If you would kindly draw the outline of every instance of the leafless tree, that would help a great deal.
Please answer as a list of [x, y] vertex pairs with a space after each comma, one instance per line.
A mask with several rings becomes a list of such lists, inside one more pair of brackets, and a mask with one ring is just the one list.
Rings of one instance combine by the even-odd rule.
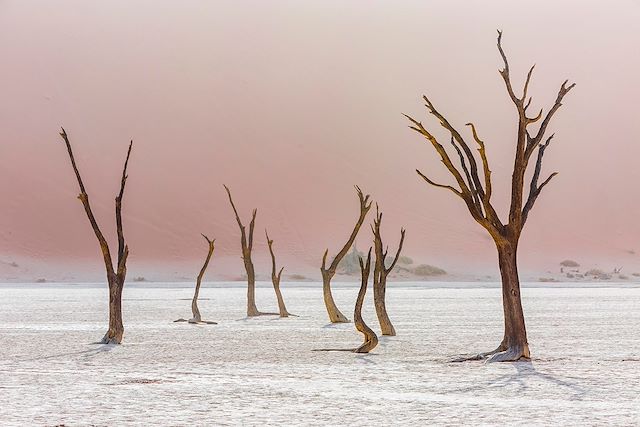
[[383, 244], [381, 234], [381, 227], [382, 215], [376, 204], [376, 216], [372, 229], [374, 237], [374, 244], [375, 258], [373, 283], [374, 295], [374, 303], [382, 334], [388, 336], [395, 336], [396, 332], [386, 310], [386, 284], [387, 278], [395, 266], [400, 255], [403, 246], [405, 235], [405, 230], [401, 228], [401, 236], [398, 248], [391, 264], [387, 268], [385, 263], [388, 249], [383, 249]]
[[60, 134], [66, 145], [71, 164], [79, 185], [80, 191], [78, 198], [82, 203], [87, 216], [101, 249], [106, 270], [109, 290], [109, 329], [100, 342], [104, 344], [120, 344], [123, 338], [124, 330], [122, 317], [121, 300], [127, 270], [126, 266], [129, 250], [124, 237], [122, 219], [122, 201], [127, 177], [127, 167], [132, 148], [132, 141], [130, 142], [121, 177], [120, 190], [115, 199], [115, 211], [118, 246], [118, 256], [116, 265], [114, 267], [109, 246], [97, 223], [91, 208], [88, 195], [86, 191], [74, 157], [68, 136], [63, 127]]
[[296, 316], [287, 311], [285, 303], [280, 289], [280, 285], [281, 277], [284, 267], [281, 267], [279, 271], [277, 271], [275, 255], [273, 249], [273, 240], [270, 239], [267, 231], [265, 228], [265, 233], [272, 262], [272, 271], [271, 276], [274, 289], [277, 299], [280, 317]]
[[208, 253], [204, 263], [197, 277], [195, 290], [191, 305], [192, 311], [192, 318], [188, 320], [182, 318], [173, 322], [187, 322], [191, 324], [217, 324], [217, 322], [209, 321], [203, 321], [198, 307], [198, 298], [202, 280], [213, 254], [215, 247], [215, 239], [211, 240], [206, 235], [202, 234], [202, 235], [208, 244]]
[[357, 353], [368, 353], [376, 347], [378, 343], [378, 338], [374, 331], [365, 323], [362, 317], [362, 308], [368, 284], [368, 279], [370, 274], [371, 258], [371, 247], [368, 252], [366, 263], [365, 264], [360, 256], [359, 261], [362, 276], [361, 285], [357, 298], [354, 311], [354, 322], [356, 329], [364, 335], [364, 343], [353, 351]]
[[371, 248], [369, 248], [366, 264], [363, 262], [362, 257], [359, 257], [359, 262], [361, 273], [361, 284], [354, 308], [354, 324], [357, 330], [364, 335], [364, 342], [358, 348], [334, 348], [316, 349], [312, 351], [345, 351], [359, 353], [368, 353], [378, 345], [378, 338], [374, 331], [365, 323], [362, 317], [362, 308], [368, 284], [368, 279], [370, 274], [371, 258]]
[[255, 269], [251, 257], [253, 246], [253, 237], [255, 225], [255, 221], [257, 213], [257, 209], [254, 209], [252, 213], [252, 218], [250, 222], [248, 236], [245, 227], [241, 221], [234, 203], [232, 199], [231, 193], [228, 187], [225, 184], [224, 187], [228, 195], [229, 200], [234, 212], [236, 220], [241, 232], [241, 244], [242, 256], [247, 276], [248, 287], [247, 290], [247, 317], [253, 317], [263, 315], [279, 314], [277, 313], [264, 313], [257, 310], [255, 299]]
[[325, 304], [329, 318], [332, 323], [345, 323], [350, 321], [338, 309], [333, 298], [331, 290], [331, 280], [335, 274], [339, 264], [353, 244], [371, 206], [370, 195], [364, 195], [360, 188], [356, 186], [357, 194], [359, 199], [360, 209], [359, 217], [349, 238], [343, 247], [333, 259], [328, 268], [326, 266], [328, 254], [328, 248], [324, 253], [322, 261], [321, 271], [323, 279], [323, 295]]
[[[554, 103], [545, 115], [542, 110], [531, 118], [528, 113], [532, 98], [527, 95], [534, 66], [528, 70], [521, 97], [516, 96], [511, 79], [508, 61], [502, 47], [502, 33], [498, 31], [497, 45], [504, 64], [500, 72], [509, 96], [516, 108], [518, 116], [515, 157], [511, 186], [511, 199], [508, 222], [502, 223], [491, 202], [492, 191], [491, 174], [484, 141], [479, 136], [473, 123], [467, 123], [477, 146], [485, 180], [481, 180], [477, 161], [468, 144], [459, 131], [441, 114], [427, 97], [423, 97], [428, 111], [451, 136], [450, 142], [461, 162], [456, 166], [444, 147], [422, 123], [408, 116], [412, 124], [411, 128], [423, 136], [436, 150], [445, 166], [455, 179], [458, 187], [437, 183], [418, 171], [419, 176], [431, 185], [449, 190], [463, 201], [474, 220], [486, 229], [496, 244], [501, 275], [504, 316], [504, 338], [496, 350], [457, 360], [480, 359], [491, 356], [489, 361], [513, 361], [530, 356], [522, 306], [516, 254], [521, 233], [530, 212], [543, 189], [557, 173], [553, 173], [540, 182], [543, 157], [554, 135], [544, 137], [548, 127], [557, 110], [561, 107], [563, 98], [576, 84], [562, 83]], [[528, 198], [524, 199], [525, 174], [531, 157], [537, 150], [537, 157], [529, 185]], [[537, 130], [531, 131], [530, 126], [539, 122]]]

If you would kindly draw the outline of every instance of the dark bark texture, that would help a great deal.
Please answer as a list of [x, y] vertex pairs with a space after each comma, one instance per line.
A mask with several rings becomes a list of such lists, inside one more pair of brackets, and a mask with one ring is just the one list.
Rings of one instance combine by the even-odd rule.
[[99, 343], [106, 344], [120, 344], [123, 338], [124, 330], [122, 315], [122, 294], [127, 270], [126, 266], [129, 250], [124, 238], [122, 216], [122, 204], [125, 187], [128, 176], [127, 169], [133, 142], [130, 142], [121, 177], [120, 191], [115, 199], [115, 211], [118, 246], [117, 261], [114, 266], [109, 246], [99, 227], [91, 208], [90, 201], [76, 163], [69, 138], [63, 127], [60, 134], [66, 146], [73, 170], [75, 174], [80, 190], [78, 199], [82, 202], [85, 212], [100, 246], [105, 266], [109, 291], [109, 323], [107, 332]]
[[[474, 220], [487, 230], [497, 247], [502, 286], [504, 317], [504, 336], [498, 348], [492, 351], [456, 360], [481, 359], [491, 356], [488, 361], [513, 361], [530, 356], [520, 292], [520, 287], [517, 268], [517, 250], [520, 237], [529, 214], [543, 189], [558, 173], [552, 173], [540, 182], [543, 157], [554, 135], [546, 136], [549, 124], [560, 107], [565, 96], [575, 85], [564, 81], [559, 88], [555, 101], [546, 113], [541, 109], [535, 116], [528, 113], [533, 100], [528, 94], [529, 85], [535, 66], [530, 68], [526, 76], [521, 95], [516, 95], [511, 79], [508, 60], [502, 46], [502, 32], [498, 31], [497, 45], [504, 67], [499, 70], [508, 94], [516, 109], [518, 120], [515, 141], [515, 155], [512, 177], [508, 221], [502, 222], [491, 202], [492, 190], [491, 173], [484, 142], [479, 136], [474, 123], [466, 123], [470, 128], [471, 136], [477, 145], [482, 171], [481, 175], [477, 160], [468, 143], [462, 135], [433, 104], [429, 98], [423, 97], [428, 111], [450, 135], [450, 144], [460, 161], [456, 164], [445, 148], [431, 132], [419, 121], [407, 116], [411, 123], [410, 128], [422, 135], [433, 147], [439, 155], [442, 162], [456, 181], [456, 187], [435, 182], [418, 170], [419, 176], [431, 185], [449, 190], [463, 201]], [[528, 197], [524, 197], [525, 177], [532, 155], [537, 152], [536, 159], [529, 185]], [[531, 127], [537, 124], [537, 130]]]

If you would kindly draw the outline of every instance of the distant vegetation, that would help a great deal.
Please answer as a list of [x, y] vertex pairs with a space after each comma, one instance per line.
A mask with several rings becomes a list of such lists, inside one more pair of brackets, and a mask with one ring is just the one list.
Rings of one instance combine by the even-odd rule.
[[448, 273], [441, 268], [430, 265], [425, 264], [421, 264], [416, 267], [413, 271], [414, 274], [425, 277], [428, 276], [436, 276], [445, 275]]
[[570, 260], [568, 259], [563, 261], [559, 264], [563, 267], [574, 268], [576, 268], [580, 266], [580, 264], [573, 260]]

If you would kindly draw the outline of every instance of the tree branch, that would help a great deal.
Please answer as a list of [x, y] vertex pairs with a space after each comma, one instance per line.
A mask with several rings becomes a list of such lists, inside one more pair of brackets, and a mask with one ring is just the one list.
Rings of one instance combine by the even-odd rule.
[[[91, 208], [88, 195], [86, 192], [81, 176], [77, 167], [68, 136], [64, 128], [61, 128], [61, 132], [60, 134], [66, 145], [69, 157], [81, 191], [78, 197], [81, 201], [95, 235], [100, 245], [104, 261], [108, 276], [112, 276], [115, 274], [109, 247], [107, 242], [98, 225]], [[125, 255], [129, 251], [125, 250]]]

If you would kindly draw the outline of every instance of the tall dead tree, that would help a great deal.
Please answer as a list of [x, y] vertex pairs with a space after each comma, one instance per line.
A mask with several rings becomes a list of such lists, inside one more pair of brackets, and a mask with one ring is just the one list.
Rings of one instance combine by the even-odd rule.
[[327, 269], [326, 265], [328, 254], [328, 248], [323, 255], [321, 270], [323, 281], [323, 296], [328, 315], [331, 323], [345, 323], [349, 321], [338, 309], [333, 298], [331, 290], [331, 280], [335, 274], [339, 264], [353, 244], [371, 206], [371, 202], [369, 202], [370, 195], [364, 195], [360, 188], [356, 186], [357, 194], [359, 199], [360, 209], [359, 217], [349, 238], [343, 247], [334, 258]]
[[[457, 187], [437, 183], [418, 171], [419, 176], [431, 185], [449, 190], [463, 201], [474, 220], [487, 230], [496, 245], [502, 281], [502, 292], [504, 315], [504, 337], [496, 350], [457, 360], [479, 359], [491, 356], [489, 361], [513, 361], [523, 358], [529, 358], [530, 354], [522, 306], [516, 254], [521, 233], [531, 210], [543, 189], [557, 173], [552, 173], [540, 182], [543, 157], [554, 135], [544, 137], [549, 124], [562, 103], [564, 96], [576, 85], [563, 82], [553, 104], [545, 115], [542, 110], [532, 118], [528, 113], [532, 98], [528, 96], [528, 90], [534, 67], [529, 68], [520, 97], [516, 95], [511, 79], [508, 61], [502, 47], [502, 32], [498, 30], [497, 45], [504, 67], [499, 71], [509, 96], [516, 108], [518, 116], [518, 127], [515, 144], [515, 157], [511, 185], [511, 199], [508, 222], [502, 223], [491, 202], [492, 191], [491, 174], [484, 141], [480, 138], [473, 123], [466, 123], [478, 148], [484, 180], [480, 178], [477, 161], [467, 142], [458, 130], [441, 114], [427, 97], [423, 97], [428, 111], [450, 135], [450, 142], [459, 158], [459, 166], [455, 165], [445, 148], [422, 123], [408, 116], [412, 124], [411, 128], [423, 136], [436, 150], [445, 166], [455, 179]], [[524, 199], [525, 174], [531, 157], [537, 151], [535, 164], [529, 185], [528, 197]], [[540, 122], [536, 130], [531, 130], [530, 125]]]
[[288, 312], [286, 308], [284, 300], [280, 289], [280, 285], [281, 277], [284, 267], [281, 267], [279, 271], [277, 271], [275, 256], [273, 249], [273, 241], [269, 238], [267, 230], [265, 228], [265, 233], [272, 262], [272, 271], [271, 276], [274, 289], [277, 299], [280, 317], [296, 316]]
[[198, 300], [201, 283], [214, 251], [215, 247], [215, 239], [211, 240], [206, 235], [202, 234], [202, 235], [208, 244], [208, 253], [204, 263], [197, 277], [195, 290], [191, 305], [192, 311], [192, 318], [188, 320], [182, 318], [173, 322], [187, 322], [191, 324], [217, 324], [216, 322], [210, 321], [203, 321], [198, 307]]
[[363, 261], [361, 256], [359, 257], [359, 261], [361, 272], [361, 286], [357, 298], [354, 311], [354, 322], [356, 329], [364, 335], [364, 343], [353, 351], [357, 353], [368, 353], [378, 345], [378, 338], [374, 331], [365, 323], [362, 317], [362, 308], [368, 285], [368, 281], [370, 273], [371, 259], [371, 249], [370, 247], [367, 257], [366, 265]]
[[228, 195], [229, 200], [234, 212], [236, 220], [241, 232], [241, 244], [242, 256], [247, 276], [247, 281], [248, 285], [247, 290], [247, 317], [253, 317], [263, 315], [279, 314], [277, 313], [264, 313], [257, 310], [255, 299], [255, 269], [251, 257], [253, 245], [253, 237], [255, 225], [255, 221], [257, 213], [257, 209], [252, 210], [252, 218], [250, 222], [248, 236], [245, 227], [241, 221], [231, 195], [229, 188], [225, 184], [224, 187]]
[[97, 223], [91, 208], [88, 195], [85, 189], [81, 176], [77, 167], [68, 136], [63, 127], [60, 134], [66, 145], [71, 164], [79, 185], [80, 191], [78, 198], [82, 203], [87, 216], [101, 249], [106, 270], [109, 292], [109, 325], [108, 330], [100, 342], [104, 344], [120, 344], [123, 338], [124, 331], [121, 303], [122, 295], [126, 274], [126, 263], [129, 252], [128, 246], [125, 242], [122, 220], [122, 201], [127, 177], [127, 167], [132, 148], [132, 141], [130, 142], [121, 177], [120, 190], [115, 199], [115, 211], [118, 246], [117, 264], [114, 266], [109, 246]]
[[376, 204], [376, 216], [372, 229], [374, 237], [374, 245], [375, 257], [373, 285], [374, 293], [374, 303], [382, 334], [388, 336], [395, 336], [396, 332], [386, 310], [386, 284], [387, 278], [395, 266], [399, 258], [403, 246], [405, 235], [405, 230], [401, 228], [401, 236], [398, 248], [391, 264], [387, 268], [385, 262], [387, 255], [387, 249], [383, 249], [383, 244], [381, 234], [381, 227], [382, 215]]

